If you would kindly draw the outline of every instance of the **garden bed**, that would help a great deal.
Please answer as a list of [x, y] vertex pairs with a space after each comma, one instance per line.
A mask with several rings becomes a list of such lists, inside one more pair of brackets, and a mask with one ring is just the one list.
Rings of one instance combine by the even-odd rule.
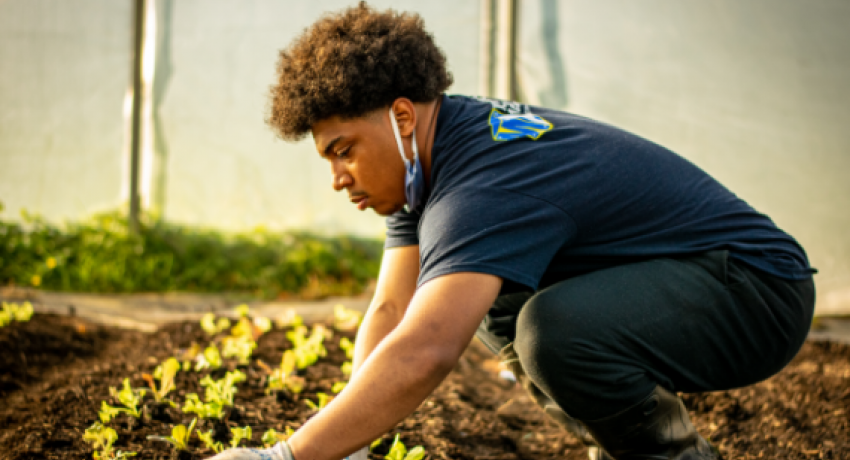
[[[211, 340], [197, 322], [171, 323], [151, 334], [96, 325], [77, 318], [37, 313], [28, 323], [13, 323], [0, 329], [0, 460], [92, 458], [92, 446], [82, 440], [84, 431], [97, 421], [103, 400], [116, 405], [108, 387], [120, 388], [124, 378], [129, 378], [133, 387], [145, 387], [144, 373], [151, 373], [159, 363], [196, 343], [204, 345]], [[699, 431], [721, 449], [727, 459], [762, 458], [803, 459], [850, 459], [850, 346], [827, 342], [808, 342], [794, 361], [777, 376], [748, 388], [684, 397]], [[426, 449], [426, 459], [586, 459], [586, 449], [544, 416], [512, 382], [499, 378], [497, 364], [484, 348], [474, 341], [449, 377], [420, 408], [391, 431], [371, 453], [371, 459], [382, 459], [396, 433], [409, 448], [420, 444]], [[338, 345], [340, 337], [352, 338], [352, 333], [335, 331], [333, 338], [325, 341], [327, 356], [300, 372], [307, 382], [301, 394], [284, 396], [265, 393], [269, 369], [279, 364], [283, 350], [292, 347], [283, 329], [275, 328], [259, 337], [249, 365], [239, 367], [248, 379], [238, 384], [233, 407], [226, 411], [225, 424], [229, 427], [251, 426], [254, 435], [241, 446], [262, 446], [261, 437], [267, 429], [297, 428], [315, 412], [304, 401], [316, 401], [320, 392], [331, 394], [332, 384], [345, 378], [339, 366], [348, 359]], [[107, 424], [118, 433], [117, 449], [137, 452], [140, 459], [172, 459], [172, 447], [165, 442], [147, 439], [148, 435], [170, 436], [173, 423], [189, 424], [195, 415], [168, 408], [161, 421], [145, 416], [138, 420], [122, 414]], [[198, 372], [177, 372], [176, 389], [168, 396], [181, 405], [187, 393], [204, 393], [199, 381], [209, 370]], [[194, 434], [189, 443], [190, 457], [201, 459], [213, 454]], [[196, 431], [207, 432], [215, 424], [202, 418]], [[225, 359], [225, 368], [233, 370], [237, 365]]]

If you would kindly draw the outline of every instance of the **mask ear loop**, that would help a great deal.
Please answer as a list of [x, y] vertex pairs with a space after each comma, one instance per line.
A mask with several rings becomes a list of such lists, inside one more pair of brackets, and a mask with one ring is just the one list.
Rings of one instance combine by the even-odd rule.
[[415, 172], [415, 164], [418, 159], [418, 147], [416, 143], [415, 128], [412, 131], [412, 148], [414, 155], [414, 161], [412, 162], [406, 158], [403, 145], [402, 140], [392, 107], [389, 110], [391, 123], [395, 136], [401, 157], [406, 167], [411, 173]]

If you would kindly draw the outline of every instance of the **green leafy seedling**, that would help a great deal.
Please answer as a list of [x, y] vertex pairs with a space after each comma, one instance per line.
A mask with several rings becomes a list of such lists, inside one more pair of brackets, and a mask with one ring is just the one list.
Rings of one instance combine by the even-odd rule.
[[317, 399], [318, 403], [313, 403], [315, 402], [309, 400], [305, 400], [306, 405], [311, 409], [315, 411], [321, 410], [327, 406], [327, 405], [333, 398], [327, 394], [320, 391], [317, 395]]
[[197, 422], [197, 418], [194, 418], [188, 428], [180, 423], [172, 428], [172, 435], [168, 437], [153, 435], [148, 436], [147, 439], [165, 441], [173, 445], [175, 450], [188, 450], [188, 445], [192, 432], [194, 429]]
[[342, 381], [338, 381], [333, 384], [333, 385], [331, 389], [332, 392], [336, 394], [340, 393], [347, 385], [347, 382]]
[[141, 416], [141, 414], [138, 408], [146, 392], [144, 389], [135, 390], [131, 387], [129, 378], [125, 378], [122, 383], [122, 388], [119, 392], [113, 387], [109, 387], [110, 394], [128, 409], [125, 412], [132, 416], [137, 418]]
[[200, 440], [204, 443], [206, 447], [212, 450], [216, 453], [220, 453], [223, 449], [223, 443], [219, 442], [213, 440], [213, 430], [210, 430], [206, 433], [198, 431], [197, 435]]
[[345, 361], [340, 367], [341, 372], [346, 376], [350, 376], [352, 372], [353, 368], [352, 362], [350, 361]]
[[94, 450], [93, 457], [96, 460], [118, 460], [138, 455], [136, 452], [123, 452], [114, 450], [113, 445], [118, 438], [117, 434], [114, 429], [105, 426], [99, 422], [95, 422], [92, 426], [85, 430], [83, 438], [84, 441], [91, 444]]
[[206, 419], [216, 419], [220, 420], [224, 415], [223, 409], [224, 405], [219, 401], [214, 401], [206, 403], [201, 402], [197, 394], [191, 393], [186, 395], [186, 399], [181, 410], [186, 413], [195, 413], [198, 417]]
[[226, 358], [237, 358], [238, 364], [249, 364], [251, 356], [257, 345], [252, 336], [250, 335], [227, 336], [222, 341], [222, 356]]
[[286, 441], [294, 434], [294, 430], [290, 427], [286, 427], [284, 433], [280, 433], [275, 430], [271, 428], [264, 433], [261, 439], [265, 447], [270, 447], [276, 444], [281, 441]]
[[388, 453], [384, 458], [387, 460], [420, 460], [424, 457], [426, 452], [422, 446], [417, 446], [408, 451], [400, 439], [400, 435], [397, 433]]
[[356, 310], [346, 308], [340, 304], [334, 306], [334, 326], [337, 330], [344, 331], [348, 331], [356, 329], [360, 323], [362, 317], [362, 313]]
[[176, 406], [172, 401], [164, 399], [166, 395], [175, 388], [174, 379], [181, 366], [177, 359], [172, 357], [167, 359], [160, 367], [161, 371], [159, 379], [161, 384], [158, 389], [153, 377], [149, 374], [143, 374], [142, 376], [147, 382], [151, 388], [156, 402], [169, 402], [172, 406]]
[[347, 337], [341, 337], [339, 344], [340, 348], [344, 351], [348, 359], [352, 359], [354, 354], [354, 343], [350, 341]]
[[251, 426], [247, 426], [243, 428], [235, 427], [231, 428], [231, 432], [233, 436], [231, 440], [231, 447], [236, 448], [240, 442], [244, 439], [250, 440], [252, 435]]
[[267, 393], [273, 390], [278, 390], [287, 389], [296, 395], [301, 392], [304, 386], [305, 380], [302, 378], [294, 375], [296, 364], [296, 358], [294, 350], [286, 350], [283, 354], [279, 368], [272, 371], [268, 381]]
[[204, 350], [202, 354], [198, 354], [195, 369], [197, 371], [208, 368], [213, 369], [219, 369], [222, 365], [222, 359], [218, 349], [213, 343]]

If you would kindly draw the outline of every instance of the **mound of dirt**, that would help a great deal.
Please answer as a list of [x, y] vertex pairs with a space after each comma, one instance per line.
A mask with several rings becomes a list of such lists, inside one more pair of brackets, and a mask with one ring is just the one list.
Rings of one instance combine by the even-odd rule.
[[[146, 386], [142, 374], [152, 372], [158, 363], [195, 343], [206, 345], [210, 340], [196, 322], [171, 323], [150, 334], [111, 328], [61, 316], [36, 314], [29, 323], [13, 323], [0, 331], [0, 460], [91, 458], [92, 448], [82, 440], [83, 431], [95, 422], [102, 401], [111, 402], [109, 387], [119, 387], [126, 376], [134, 387]], [[850, 459], [850, 347], [832, 342], [808, 342], [790, 365], [775, 377], [753, 386], [736, 390], [683, 396], [699, 431], [721, 449], [727, 459], [764, 458], [801, 459]], [[426, 459], [537, 460], [541, 459], [586, 459], [586, 448], [552, 422], [512, 382], [499, 378], [495, 357], [474, 341], [449, 377], [413, 414], [397, 425], [369, 455], [373, 460], [382, 459], [397, 432], [408, 447], [422, 445], [427, 451]], [[234, 404], [220, 425], [205, 419], [199, 422], [199, 430], [219, 429], [226, 442], [231, 434], [223, 428], [250, 425], [254, 435], [241, 446], [262, 446], [261, 435], [268, 429], [297, 428], [315, 413], [304, 401], [316, 401], [320, 392], [331, 394], [332, 384], [345, 378], [339, 366], [347, 359], [338, 345], [340, 337], [352, 338], [351, 333], [336, 332], [333, 339], [326, 341], [327, 356], [301, 373], [307, 383], [300, 395], [265, 393], [268, 369], [257, 360], [276, 367], [284, 350], [291, 347], [284, 330], [274, 329], [260, 337], [251, 364], [239, 367], [247, 376], [247, 381], [239, 384]], [[173, 423], [189, 423], [194, 416], [170, 408], [157, 411], [152, 402], [146, 399], [147, 413], [138, 420], [121, 415], [108, 424], [118, 432], [117, 449], [139, 452], [138, 459], [172, 459], [172, 448], [164, 442], [148, 440], [147, 435], [170, 435]], [[187, 393], [204, 393], [199, 380], [210, 371], [178, 373], [173, 399], [181, 404]], [[193, 436], [187, 458], [204, 458], [214, 453]]]

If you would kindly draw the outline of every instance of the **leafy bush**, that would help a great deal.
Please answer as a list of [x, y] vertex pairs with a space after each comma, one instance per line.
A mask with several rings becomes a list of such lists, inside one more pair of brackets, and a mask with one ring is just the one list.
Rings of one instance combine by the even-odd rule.
[[144, 219], [138, 234], [131, 234], [126, 218], [118, 212], [100, 214], [82, 222], [56, 226], [23, 211], [23, 224], [0, 220], [0, 285], [34, 286], [52, 290], [110, 293], [185, 291], [192, 292], [223, 292], [240, 293], [263, 298], [272, 298], [293, 294], [308, 298], [359, 293], [377, 275], [382, 243], [378, 240], [349, 237], [321, 237], [301, 232], [271, 232], [261, 229], [250, 232], [228, 234]]

